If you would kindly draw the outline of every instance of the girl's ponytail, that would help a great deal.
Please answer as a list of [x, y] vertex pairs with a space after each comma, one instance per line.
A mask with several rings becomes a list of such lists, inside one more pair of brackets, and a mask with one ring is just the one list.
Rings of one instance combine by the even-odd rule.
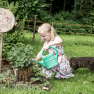
[[55, 37], [56, 35], [57, 37], [57, 34], [54, 28], [53, 27], [52, 25], [51, 28], [51, 42]]

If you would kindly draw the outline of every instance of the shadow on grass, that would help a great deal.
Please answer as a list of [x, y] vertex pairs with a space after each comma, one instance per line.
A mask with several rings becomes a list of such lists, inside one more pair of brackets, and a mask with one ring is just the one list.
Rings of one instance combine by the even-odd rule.
[[86, 74], [90, 73], [89, 69], [87, 68], [81, 68], [77, 69], [74, 73], [75, 75], [76, 73], [79, 74], [77, 73], [82, 74]]

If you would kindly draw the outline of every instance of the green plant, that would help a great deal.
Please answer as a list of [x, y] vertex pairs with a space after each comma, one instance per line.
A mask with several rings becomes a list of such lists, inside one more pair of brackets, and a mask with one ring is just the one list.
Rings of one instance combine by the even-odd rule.
[[13, 1], [9, 4], [8, 0], [0, 0], [0, 6], [2, 6], [4, 8], [10, 10], [14, 15], [16, 13], [19, 5], [18, 0], [15, 4]]
[[7, 56], [8, 60], [9, 62], [10, 60], [10, 65], [11, 63], [12, 67], [19, 68], [24, 68], [29, 66], [30, 64], [31, 66], [31, 57], [33, 57], [33, 55], [34, 55], [32, 51], [34, 50], [34, 46], [33, 48], [32, 45], [28, 44], [30, 45], [26, 45], [21, 43], [22, 44], [19, 44], [13, 47], [12, 48], [8, 54], [8, 58]]
[[10, 71], [11, 70], [7, 70], [7, 72], [3, 72], [4, 75], [9, 75]]
[[3, 43], [2, 56], [3, 58], [7, 58], [8, 53], [14, 45], [20, 42], [23, 42], [24, 40], [24, 34], [21, 32], [17, 31], [11, 34], [9, 33], [4, 33], [3, 36]]
[[8, 53], [10, 50], [12, 46], [10, 43], [5, 43], [3, 41], [3, 43], [2, 56], [3, 58], [7, 58]]
[[24, 36], [24, 34], [23, 33], [19, 31], [15, 31], [15, 33], [9, 34], [11, 33], [6, 32], [8, 33], [4, 33], [3, 38], [3, 42], [6, 43], [10, 43], [11, 45], [11, 43], [15, 44], [19, 42], [23, 42]]
[[[11, 81], [12, 80], [14, 80], [14, 75], [12, 74], [10, 75], [10, 70], [7, 70], [7, 71], [0, 74], [0, 81], [1, 83], [4, 82], [4, 79], [6, 83], [11, 83]], [[7, 79], [9, 79], [9, 75], [11, 79], [11, 80], [10, 80]], [[7, 82], [6, 79], [9, 80]]]
[[46, 74], [43, 74], [42, 69], [41, 68], [33, 67], [33, 71], [35, 72], [35, 77], [32, 77], [31, 79], [31, 83], [38, 81], [41, 81], [43, 84], [45, 86], [50, 83], [45, 79]]
[[17, 12], [18, 12], [20, 18], [23, 18], [27, 15], [26, 19], [30, 19], [33, 20], [34, 18], [34, 14], [38, 14], [39, 17], [41, 10], [46, 9], [44, 8], [49, 6], [48, 5], [46, 2], [45, 4], [46, 0], [21, 0], [23, 1], [19, 1], [19, 7]]
[[7, 55], [9, 51], [10, 51], [13, 46], [19, 42], [23, 42], [24, 40], [24, 35], [20, 32], [16, 31], [17, 32], [10, 34], [8, 33], [4, 33], [3, 39], [3, 43], [2, 56], [3, 58], [7, 58]]
[[3, 74], [0, 74], [0, 82], [3, 80], [5, 80], [5, 78]]

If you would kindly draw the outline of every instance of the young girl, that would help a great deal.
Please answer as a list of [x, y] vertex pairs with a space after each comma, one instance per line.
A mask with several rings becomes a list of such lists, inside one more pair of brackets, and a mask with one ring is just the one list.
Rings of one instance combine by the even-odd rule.
[[54, 77], [59, 78], [67, 78], [75, 76], [71, 73], [71, 67], [70, 69], [69, 61], [67, 57], [64, 53], [62, 42], [62, 40], [57, 34], [53, 27], [54, 26], [49, 25], [51, 24], [45, 23], [43, 24], [38, 28], [38, 32], [40, 35], [42, 40], [46, 41], [45, 42], [42, 49], [41, 50], [38, 54], [35, 60], [39, 60], [40, 59], [42, 55], [42, 51], [44, 50], [48, 50], [50, 54], [51, 53], [54, 52], [55, 54], [55, 50], [51, 48], [49, 49], [50, 46], [55, 47], [58, 51], [58, 59], [59, 65], [56, 66], [50, 69], [45, 68], [47, 67], [42, 66], [43, 73], [46, 74], [46, 78], [48, 79], [52, 78], [54, 73], [56, 73], [56, 76]]

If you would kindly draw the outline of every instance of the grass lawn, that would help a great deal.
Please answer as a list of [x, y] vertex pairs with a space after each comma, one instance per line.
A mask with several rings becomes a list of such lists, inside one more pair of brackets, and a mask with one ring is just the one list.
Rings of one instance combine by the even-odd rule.
[[[8, 89], [2, 88], [0, 86], [0, 94], [6, 94], [7, 91], [7, 94], [94, 94], [94, 83], [91, 82], [94, 81], [94, 72], [92, 73], [91, 74], [87, 68], [81, 69], [83, 68], [79, 68], [74, 74], [75, 76], [73, 78], [63, 79], [51, 79], [49, 80], [53, 87], [50, 91], [43, 90], [39, 88], [35, 88], [37, 87], [27, 89], [25, 88], [12, 88], [14, 89], [10, 88], [6, 88]], [[60, 34], [60, 36], [63, 40], [63, 45], [66, 56], [67, 54], [68, 59], [69, 59], [74, 56], [79, 57], [86, 57], [84, 56], [91, 57], [89, 56], [93, 57], [94, 55], [94, 37], [92, 36], [88, 36], [74, 35], [70, 35]], [[29, 33], [24, 32], [25, 36], [25, 44], [31, 44], [37, 49], [34, 52], [34, 56], [38, 54], [37, 53], [41, 50], [43, 43], [42, 41], [42, 44], [39, 40], [39, 36], [37, 33], [35, 36], [35, 40], [33, 45], [32, 42], [32, 35], [33, 37], [32, 33], [28, 32]]]

